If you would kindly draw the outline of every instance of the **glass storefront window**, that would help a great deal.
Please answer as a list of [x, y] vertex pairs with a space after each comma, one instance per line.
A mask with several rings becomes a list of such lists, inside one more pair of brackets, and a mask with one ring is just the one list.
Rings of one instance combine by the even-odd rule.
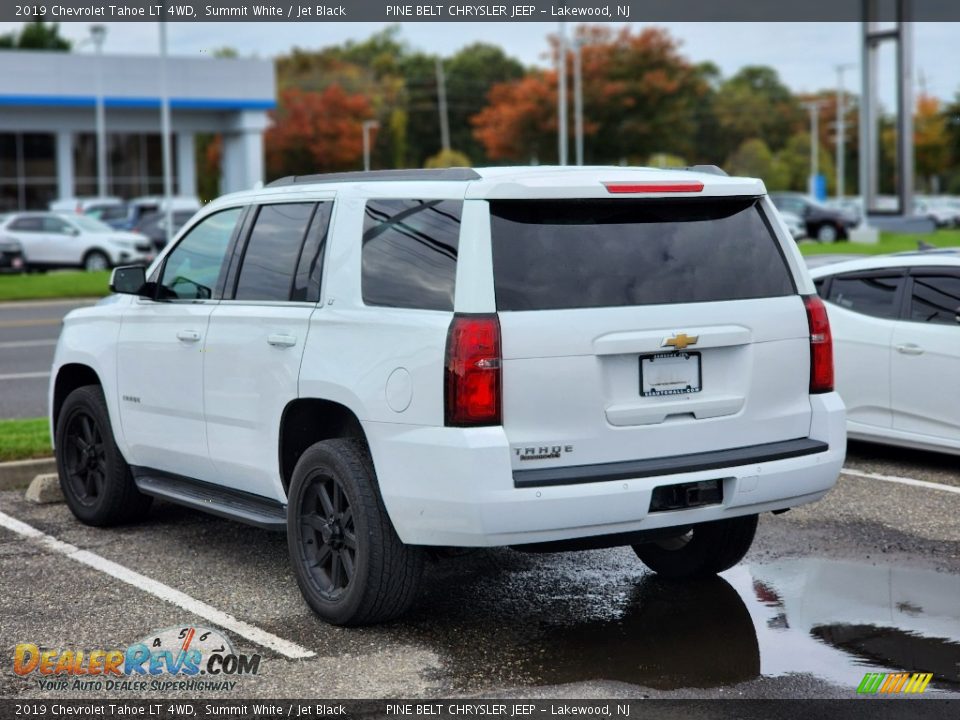
[[56, 159], [56, 142], [53, 133], [0, 133], [0, 211], [27, 209], [47, 209], [49, 202], [57, 198]]

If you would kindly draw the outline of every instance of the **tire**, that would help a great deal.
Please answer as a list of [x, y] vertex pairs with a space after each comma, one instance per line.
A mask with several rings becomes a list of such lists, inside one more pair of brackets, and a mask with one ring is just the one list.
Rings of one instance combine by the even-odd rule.
[[111, 266], [109, 258], [105, 253], [97, 250], [91, 250], [83, 257], [83, 266], [84, 270], [89, 272], [106, 270]]
[[316, 443], [305, 451], [295, 467], [289, 491], [288, 510], [288, 543], [291, 562], [301, 591], [307, 603], [324, 620], [334, 625], [355, 626], [385, 622], [400, 616], [409, 609], [415, 599], [424, 564], [423, 549], [404, 545], [397, 535], [386, 513], [368, 450], [362, 440], [334, 439]]
[[110, 526], [135, 521], [144, 516], [148, 510], [152, 499], [137, 490], [128, 465], [116, 446], [102, 389], [99, 385], [90, 385], [76, 389], [66, 398], [60, 411], [55, 432], [56, 440], [56, 458], [60, 484], [68, 507], [81, 522], [94, 526]]
[[632, 546], [641, 561], [657, 574], [670, 579], [680, 579], [708, 577], [733, 567], [746, 555], [752, 543], [757, 525], [758, 518], [756, 514], [695, 525], [686, 533], [676, 538]]
[[837, 229], [833, 225], [826, 223], [819, 226], [817, 230], [816, 237], [817, 240], [822, 243], [832, 243], [838, 240], [839, 236]]

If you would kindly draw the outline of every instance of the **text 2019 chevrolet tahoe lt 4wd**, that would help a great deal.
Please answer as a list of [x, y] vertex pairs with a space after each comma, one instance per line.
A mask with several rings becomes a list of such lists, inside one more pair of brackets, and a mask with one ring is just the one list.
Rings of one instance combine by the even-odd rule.
[[819, 500], [835, 484], [845, 453], [844, 410], [833, 387], [831, 338], [827, 318], [794, 244], [759, 182], [710, 171], [538, 167], [382, 172], [287, 178], [261, 189], [225, 196], [205, 207], [150, 267], [116, 268], [110, 298], [66, 316], [50, 384], [50, 413], [61, 483], [69, 506], [80, 521], [99, 526], [134, 520], [155, 496], [288, 534], [291, 561], [305, 599], [320, 616], [338, 625], [376, 622], [400, 615], [414, 599], [427, 547], [515, 546], [539, 550], [630, 545], [653, 571], [676, 578], [716, 573], [737, 564], [752, 543], [758, 515]]

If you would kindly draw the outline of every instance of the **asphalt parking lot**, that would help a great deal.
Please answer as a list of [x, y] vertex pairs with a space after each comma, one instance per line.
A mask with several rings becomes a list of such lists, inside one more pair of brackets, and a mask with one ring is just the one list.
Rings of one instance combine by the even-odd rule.
[[[318, 622], [301, 599], [288, 564], [284, 537], [158, 502], [145, 524], [102, 531], [77, 524], [63, 504], [26, 504], [20, 491], [0, 491], [0, 585], [7, 594], [0, 606], [0, 654], [10, 659], [18, 642], [74, 649], [123, 647], [171, 626], [223, 629], [238, 652], [263, 656], [258, 674], [232, 678], [236, 685], [206, 695], [230, 697], [362, 697], [475, 695], [529, 697], [852, 697], [865, 672], [933, 672], [929, 694], [960, 696], [960, 464], [957, 457], [853, 443], [838, 488], [819, 504], [762, 518], [755, 545], [743, 564], [710, 582], [676, 586], [647, 573], [628, 548], [537, 556], [502, 549], [472, 552], [432, 563], [414, 610], [405, 620], [382, 627], [346, 630]], [[83, 301], [0, 305], [0, 417], [35, 417], [44, 415], [48, 371], [63, 315]], [[35, 676], [18, 677], [5, 659], [0, 666], [0, 697], [77, 697], [77, 691], [40, 688]], [[90, 691], [86, 697], [157, 697], [156, 691]], [[196, 691], [160, 693], [196, 697]]]
[[[0, 494], [0, 585], [7, 595], [0, 607], [2, 656], [9, 659], [17, 642], [74, 649], [124, 647], [161, 629], [173, 627], [223, 628], [238, 652], [262, 655], [259, 674], [233, 677], [237, 684], [210, 697], [364, 697], [469, 695], [531, 697], [852, 697], [865, 672], [934, 672], [927, 694], [960, 696], [960, 476], [956, 458], [853, 444], [839, 486], [821, 503], [762, 519], [755, 544], [744, 563], [709, 582], [676, 586], [646, 572], [628, 549], [541, 555], [486, 549], [432, 564], [413, 612], [401, 622], [365, 629], [337, 629], [316, 620], [301, 599], [287, 563], [285, 537], [158, 503], [144, 524], [106, 531], [77, 524], [63, 504], [33, 506], [12, 490]], [[32, 698], [78, 695], [39, 688], [36, 678], [15, 676], [6, 660], [0, 675], [0, 697]], [[148, 691], [90, 691], [83, 697], [158, 696]], [[918, 481], [920, 485], [859, 476], [864, 472]]]
[[50, 369], [63, 318], [69, 311], [92, 303], [94, 301], [41, 301], [35, 302], [0, 303], [0, 418], [27, 418], [40, 417], [46, 414], [46, 397]]

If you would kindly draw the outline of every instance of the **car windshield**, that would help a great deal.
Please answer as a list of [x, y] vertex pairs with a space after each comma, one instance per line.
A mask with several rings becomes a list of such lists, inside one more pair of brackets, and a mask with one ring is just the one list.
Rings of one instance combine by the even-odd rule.
[[69, 217], [70, 222], [86, 232], [95, 233], [101, 233], [114, 232], [113, 228], [106, 224], [92, 217], [81, 215]]

